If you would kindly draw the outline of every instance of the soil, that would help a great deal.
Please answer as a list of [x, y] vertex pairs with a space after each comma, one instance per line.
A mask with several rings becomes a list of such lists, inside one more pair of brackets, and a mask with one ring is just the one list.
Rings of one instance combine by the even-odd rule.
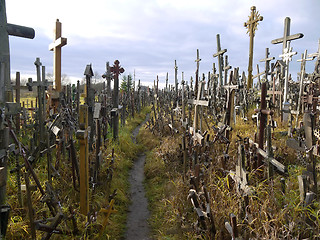
[[[130, 240], [146, 240], [151, 239], [149, 236], [150, 232], [150, 228], [148, 222], [148, 218], [150, 217], [150, 213], [148, 209], [148, 203], [147, 199], [145, 195], [145, 191], [143, 183], [144, 181], [144, 167], [146, 155], [142, 153], [134, 160], [134, 164], [130, 172], [129, 180], [130, 184], [130, 191], [131, 205], [129, 206], [129, 210], [127, 218], [127, 230], [125, 235], [125, 239]], [[133, 132], [133, 141], [136, 142], [136, 138], [138, 134], [141, 127], [145, 122], [144, 122], [136, 128]], [[148, 119], [149, 115], [148, 115], [145, 121]]]

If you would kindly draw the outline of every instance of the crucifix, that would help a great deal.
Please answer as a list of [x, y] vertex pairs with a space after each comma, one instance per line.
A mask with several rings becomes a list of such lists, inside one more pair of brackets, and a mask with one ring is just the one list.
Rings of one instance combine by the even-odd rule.
[[292, 53], [292, 49], [290, 49], [290, 41], [302, 38], [304, 35], [301, 33], [290, 35], [290, 23], [291, 21], [289, 17], [286, 17], [284, 23], [284, 33], [282, 38], [275, 39], [271, 41], [272, 44], [276, 44], [283, 43], [282, 55], [280, 55], [285, 63], [285, 77], [284, 90], [283, 103], [286, 103], [287, 101], [288, 82], [289, 74], [289, 68], [288, 64], [291, 60], [293, 55], [297, 54], [296, 53]]
[[197, 66], [195, 74], [195, 79], [196, 77], [195, 82], [195, 92], [197, 92], [199, 79], [199, 67], [201, 59], [199, 57], [199, 49], [197, 49], [197, 59], [195, 61]]
[[218, 57], [219, 73], [219, 87], [223, 86], [222, 69], [223, 71], [223, 55], [226, 51], [227, 53], [227, 49], [225, 49], [221, 50], [220, 41], [220, 35], [218, 34], [216, 35], [217, 41], [217, 53], [214, 54], [213, 57]]
[[67, 44], [67, 38], [62, 37], [62, 25], [60, 21], [59, 23], [59, 19], [56, 20], [55, 33], [55, 38], [54, 42], [49, 45], [49, 49], [50, 51], [54, 51], [54, 70], [55, 86], [55, 90], [58, 92], [62, 91], [61, 90], [61, 48]]
[[113, 138], [115, 141], [118, 137], [119, 125], [119, 116], [117, 110], [118, 112], [119, 106], [119, 75], [125, 71], [120, 65], [120, 62], [117, 60], [115, 60], [114, 64], [111, 68], [110, 66], [110, 70], [114, 75], [114, 87], [113, 92], [114, 90], [113, 99], [113, 123], [114, 128], [113, 131]]
[[263, 17], [256, 11], [256, 7], [252, 5], [251, 10], [251, 14], [248, 21], [244, 23], [244, 27], [245, 27], [248, 29], [247, 34], [248, 32], [250, 37], [249, 54], [248, 74], [248, 78], [247, 87], [249, 89], [251, 88], [253, 83], [252, 74], [253, 54], [253, 50], [255, 31], [257, 30], [258, 22], [263, 20]]

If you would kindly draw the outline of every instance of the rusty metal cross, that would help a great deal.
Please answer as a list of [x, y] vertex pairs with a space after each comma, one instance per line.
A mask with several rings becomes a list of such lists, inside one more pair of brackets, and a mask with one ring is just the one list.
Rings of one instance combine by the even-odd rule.
[[253, 81], [252, 77], [252, 73], [253, 55], [253, 48], [255, 32], [257, 30], [258, 22], [263, 20], [263, 17], [256, 11], [256, 7], [252, 5], [251, 10], [251, 14], [248, 21], [244, 23], [244, 27], [245, 27], [248, 29], [247, 34], [248, 32], [250, 37], [249, 54], [248, 74], [248, 78], [247, 87], [249, 90], [252, 86]]

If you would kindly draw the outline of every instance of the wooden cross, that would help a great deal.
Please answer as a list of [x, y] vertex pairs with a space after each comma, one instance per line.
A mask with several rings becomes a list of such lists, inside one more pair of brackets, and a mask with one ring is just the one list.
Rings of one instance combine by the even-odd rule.
[[[0, 48], [0, 103], [3, 103], [7, 101], [13, 102], [13, 94], [11, 85], [10, 68], [10, 57], [9, 40], [9, 36], [14, 36], [26, 38], [33, 39], [35, 35], [34, 29], [22, 26], [7, 23], [6, 9], [5, 0], [1, 0], [0, 3], [0, 43], [1, 41]], [[0, 195], [0, 206], [2, 202]]]
[[272, 44], [276, 44], [283, 43], [282, 55], [280, 55], [286, 63], [285, 70], [285, 81], [284, 90], [283, 103], [286, 103], [287, 101], [288, 82], [289, 74], [289, 68], [288, 64], [294, 54], [292, 53], [292, 49], [290, 49], [290, 41], [302, 38], [304, 35], [301, 33], [290, 35], [290, 25], [291, 19], [288, 17], [286, 17], [284, 23], [284, 34], [282, 38], [275, 39], [271, 41]]
[[62, 91], [61, 90], [61, 48], [67, 44], [67, 38], [62, 37], [62, 25], [60, 21], [59, 23], [59, 19], [56, 20], [55, 33], [55, 37], [54, 42], [49, 45], [49, 49], [50, 51], [54, 51], [54, 70], [55, 86], [55, 90], [58, 92]]
[[265, 62], [265, 70], [264, 72], [266, 81], [268, 82], [268, 75], [270, 75], [270, 68], [269, 64], [270, 66], [270, 61], [271, 61], [275, 59], [275, 57], [269, 57], [270, 54], [269, 49], [270, 48], [266, 48], [266, 54], [265, 58], [260, 60], [260, 62]]
[[113, 119], [114, 120], [113, 124], [114, 128], [113, 134], [113, 138], [115, 141], [118, 137], [119, 125], [119, 117], [117, 112], [119, 108], [119, 75], [125, 71], [120, 65], [120, 62], [117, 60], [115, 60], [114, 64], [111, 68], [110, 66], [110, 70], [114, 75], [114, 90], [113, 99], [113, 107], [115, 115]]
[[188, 102], [189, 104], [193, 104], [195, 105], [194, 116], [193, 128], [191, 130], [193, 134], [195, 139], [201, 144], [201, 139], [202, 141], [203, 137], [201, 138], [197, 131], [198, 131], [199, 127], [198, 122], [199, 117], [198, 114], [198, 107], [201, 106], [209, 106], [209, 101], [204, 100], [200, 100], [201, 96], [202, 89], [203, 85], [204, 81], [200, 82], [200, 85], [198, 89], [197, 99], [196, 100], [192, 99], [189, 99]]
[[198, 88], [199, 74], [199, 66], [201, 59], [199, 57], [199, 49], [197, 49], [197, 59], [195, 61], [197, 66], [195, 74], [195, 79], [196, 77], [195, 82], [195, 91], [196, 93]]
[[219, 73], [219, 87], [222, 87], [223, 85], [222, 71], [223, 69], [223, 55], [226, 51], [227, 53], [227, 49], [225, 49], [221, 50], [220, 41], [220, 35], [218, 34], [216, 35], [217, 43], [217, 53], [214, 54], [213, 57], [218, 57]]
[[256, 11], [256, 7], [252, 5], [251, 10], [251, 14], [248, 21], [244, 23], [244, 27], [245, 27], [248, 29], [247, 34], [248, 32], [250, 37], [249, 54], [248, 74], [248, 78], [247, 87], [249, 90], [252, 86], [253, 81], [252, 77], [252, 73], [253, 55], [253, 49], [255, 32], [257, 28], [258, 24], [258, 22], [263, 20], [263, 17]]

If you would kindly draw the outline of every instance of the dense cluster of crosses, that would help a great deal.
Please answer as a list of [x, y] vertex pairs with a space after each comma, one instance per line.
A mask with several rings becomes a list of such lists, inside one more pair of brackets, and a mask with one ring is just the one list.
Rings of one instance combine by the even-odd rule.
[[[205, 176], [209, 174], [208, 166], [220, 161], [224, 171], [229, 173], [237, 185], [238, 194], [243, 198], [243, 205], [239, 216], [241, 222], [247, 214], [246, 210], [247, 198], [255, 194], [254, 187], [250, 185], [248, 178], [248, 172], [255, 169], [264, 172], [259, 178], [272, 180], [275, 172], [287, 177], [287, 166], [273, 157], [272, 135], [277, 126], [273, 116], [280, 116], [281, 121], [288, 126], [288, 138], [287, 145], [295, 149], [299, 160], [307, 168], [299, 178], [302, 205], [309, 206], [318, 194], [317, 183], [316, 159], [319, 154], [319, 143], [320, 138], [318, 104], [320, 89], [320, 44], [317, 52], [308, 55], [306, 50], [301, 57], [301, 70], [298, 77], [299, 81], [295, 82], [289, 71], [289, 64], [295, 54], [290, 46], [291, 41], [302, 38], [302, 33], [290, 35], [290, 17], [284, 19], [284, 33], [283, 37], [270, 41], [273, 45], [282, 43], [282, 53], [274, 63], [275, 57], [271, 57], [267, 47], [265, 58], [260, 60], [264, 65], [264, 71], [260, 72], [257, 64], [257, 74], [253, 76], [253, 40], [258, 22], [264, 20], [253, 6], [248, 21], [244, 24], [248, 29], [250, 44], [248, 75], [244, 72], [240, 75], [239, 68], [233, 68], [228, 64], [227, 49], [221, 49], [220, 35], [217, 33], [217, 52], [212, 56], [218, 60], [218, 73], [216, 73], [216, 66], [213, 62], [213, 71], [206, 77], [204, 73], [202, 77], [199, 71], [201, 61], [198, 48], [196, 55], [196, 63], [195, 80], [191, 77], [189, 84], [184, 79], [183, 71], [179, 89], [177, 67], [176, 60], [174, 65], [175, 75], [175, 84], [168, 87], [168, 73], [166, 81], [166, 87], [162, 90], [158, 89], [158, 76], [154, 88], [154, 99], [152, 103], [153, 115], [146, 126], [155, 134], [165, 135], [169, 133], [173, 135], [182, 134], [181, 155], [185, 178], [190, 177], [191, 188], [189, 197], [198, 216], [197, 224], [200, 232], [205, 232], [210, 239], [214, 239], [216, 231], [214, 219], [211, 213], [210, 202], [205, 183]], [[255, 104], [260, 106], [251, 117], [257, 124], [256, 136], [253, 140], [239, 136], [238, 160], [236, 164], [236, 170], [226, 169], [230, 157], [228, 152], [232, 137], [232, 130], [236, 125], [237, 119], [241, 118], [245, 121], [249, 120], [248, 109]], [[231, 215], [231, 224], [226, 222], [226, 228], [235, 240], [238, 236], [234, 214]], [[316, 60], [314, 73], [306, 73], [305, 66], [307, 61]], [[216, 150], [219, 143], [225, 146], [222, 154]], [[285, 194], [285, 178], [281, 178], [281, 185]], [[256, 77], [258, 81], [253, 88], [253, 81]], [[211, 139], [209, 133], [213, 129], [214, 135]], [[215, 160], [209, 156], [219, 156]], [[312, 221], [308, 218], [308, 223], [312, 225]], [[295, 138], [297, 132], [299, 137]]]

